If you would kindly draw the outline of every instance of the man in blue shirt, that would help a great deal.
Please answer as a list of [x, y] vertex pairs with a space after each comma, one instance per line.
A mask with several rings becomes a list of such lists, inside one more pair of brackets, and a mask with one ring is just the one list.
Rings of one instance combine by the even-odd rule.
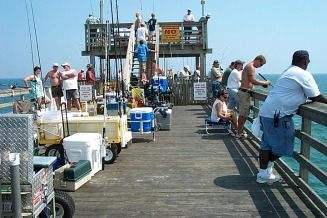
[[136, 55], [139, 62], [140, 68], [140, 72], [142, 80], [146, 79], [144, 78], [146, 69], [146, 65], [149, 53], [151, 50], [147, 46], [143, 40], [142, 39], [139, 43], [139, 44], [134, 52]]

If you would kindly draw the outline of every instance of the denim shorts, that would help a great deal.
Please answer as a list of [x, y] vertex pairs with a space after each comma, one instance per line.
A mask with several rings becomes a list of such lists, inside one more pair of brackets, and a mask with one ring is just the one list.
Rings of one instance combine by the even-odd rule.
[[294, 124], [292, 116], [286, 116], [279, 119], [278, 126], [274, 127], [274, 119], [270, 118], [262, 117], [261, 115], [260, 120], [261, 124], [261, 128], [263, 132], [261, 144], [261, 150], [271, 150], [273, 154], [281, 156], [292, 156], [294, 147], [295, 132], [294, 128]]

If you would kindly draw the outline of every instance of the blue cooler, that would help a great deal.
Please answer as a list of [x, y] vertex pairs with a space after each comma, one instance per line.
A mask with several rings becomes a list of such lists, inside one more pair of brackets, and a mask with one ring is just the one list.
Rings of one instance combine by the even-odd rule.
[[156, 89], [160, 88], [160, 92], [164, 92], [164, 93], [168, 91], [169, 87], [168, 85], [168, 81], [166, 76], [154, 76], [152, 79], [151, 83]]
[[[140, 108], [134, 108], [130, 110], [131, 127], [131, 131], [134, 132], [139, 132], [148, 133], [152, 132], [154, 125], [153, 119], [154, 119], [153, 109], [150, 107], [144, 107]], [[140, 126], [140, 122], [142, 121], [143, 122], [143, 126]], [[144, 130], [142, 131], [141, 132], [141, 127]]]

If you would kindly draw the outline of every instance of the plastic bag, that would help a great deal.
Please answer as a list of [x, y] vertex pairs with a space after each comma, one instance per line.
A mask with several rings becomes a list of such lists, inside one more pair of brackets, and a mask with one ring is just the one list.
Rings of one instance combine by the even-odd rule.
[[261, 139], [263, 133], [261, 129], [261, 125], [259, 116], [257, 117], [253, 120], [253, 122], [251, 126], [251, 130], [254, 136], [260, 139]]

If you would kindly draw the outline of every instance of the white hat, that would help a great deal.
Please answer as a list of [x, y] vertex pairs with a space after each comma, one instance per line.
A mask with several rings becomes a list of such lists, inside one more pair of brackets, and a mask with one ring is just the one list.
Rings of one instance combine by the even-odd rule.
[[53, 67], [59, 67], [59, 64], [57, 63], [53, 63]]
[[62, 67], [66, 66], [70, 66], [70, 64], [66, 62], [60, 66], [62, 66]]

